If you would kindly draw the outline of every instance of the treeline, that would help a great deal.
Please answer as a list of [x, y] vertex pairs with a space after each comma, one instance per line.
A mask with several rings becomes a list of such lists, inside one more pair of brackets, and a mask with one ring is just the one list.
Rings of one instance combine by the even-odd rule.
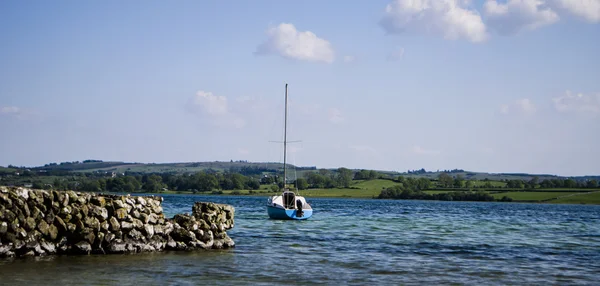
[[[51, 187], [60, 190], [72, 190], [88, 192], [158, 192], [167, 190], [199, 192], [210, 192], [214, 190], [240, 190], [245, 189], [252, 190], [256, 190], [260, 188], [260, 183], [258, 179], [236, 173], [217, 173], [199, 172], [194, 174], [159, 174], [129, 175], [117, 176], [113, 178], [106, 178], [84, 177], [74, 182], [68, 179], [59, 178], [55, 179]], [[44, 187], [35, 185], [32, 187]]]
[[[425, 193], [422, 189], [407, 187], [401, 185], [397, 185], [383, 190], [378, 197], [380, 199], [393, 199], [416, 200], [431, 200], [454, 201], [496, 201], [496, 199], [488, 193], [481, 191], [474, 192], [470, 191], [460, 191], [444, 193], [432, 194]], [[502, 198], [497, 201], [512, 201], [512, 199], [505, 196]]]

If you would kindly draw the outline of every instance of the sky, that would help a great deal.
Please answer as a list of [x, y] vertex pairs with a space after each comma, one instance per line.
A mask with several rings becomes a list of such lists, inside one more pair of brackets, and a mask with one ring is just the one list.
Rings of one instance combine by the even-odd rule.
[[243, 160], [255, 162], [283, 162], [282, 144], [283, 130], [285, 84], [289, 84], [288, 140], [301, 142], [288, 144], [288, 162], [302, 166], [387, 170], [392, 171], [461, 169], [483, 172], [519, 172], [568, 175], [600, 175], [600, 0], [453, 0], [285, 1], [277, 0], [197, 1], [15, 1], [0, 1], [0, 165], [37, 166], [49, 163], [92, 159], [152, 163]]

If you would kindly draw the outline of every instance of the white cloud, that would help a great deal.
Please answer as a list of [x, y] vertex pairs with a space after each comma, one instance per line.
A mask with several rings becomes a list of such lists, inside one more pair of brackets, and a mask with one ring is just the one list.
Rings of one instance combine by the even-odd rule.
[[216, 96], [209, 92], [202, 91], [198, 91], [196, 95], [193, 99], [193, 103], [197, 106], [201, 107], [205, 112], [209, 114], [214, 115], [226, 114], [228, 109], [227, 104], [227, 99], [223, 96]]
[[309, 31], [299, 32], [292, 24], [282, 23], [275, 27], [270, 27], [267, 32], [268, 38], [265, 42], [258, 46], [256, 52], [258, 54], [277, 54], [285, 58], [307, 61], [318, 62], [332, 63], [335, 57], [333, 48], [327, 40], [318, 37], [313, 32]]
[[390, 61], [394, 61], [401, 60], [403, 57], [404, 53], [404, 49], [401, 47], [393, 51], [387, 56], [387, 60]]
[[536, 112], [536, 108], [535, 106], [530, 99], [524, 98], [522, 99], [518, 99], [516, 102], [517, 107], [522, 111], [527, 114], [532, 114]]
[[354, 56], [350, 56], [348, 55], [346, 56], [345, 56], [343, 60], [344, 60], [344, 62], [348, 63], [353, 62], [355, 61], [355, 57]]
[[566, 91], [565, 95], [557, 97], [552, 99], [555, 109], [560, 112], [590, 113], [600, 113], [600, 94], [592, 95], [585, 95], [581, 93], [574, 94], [570, 91]]
[[536, 112], [537, 110], [536, 106], [535, 106], [531, 100], [526, 98], [521, 98], [523, 99], [519, 99], [515, 100], [512, 104], [502, 104], [500, 107], [500, 111], [502, 114], [506, 114], [510, 113], [511, 110], [514, 110], [520, 112], [524, 114], [532, 114]]
[[469, 8], [468, 5], [470, 1], [460, 0], [395, 0], [386, 6], [384, 16], [380, 23], [383, 28], [389, 33], [418, 32], [440, 35], [447, 39], [453, 40], [460, 39], [466, 39], [472, 42], [482, 42], [486, 40], [488, 36], [486, 31], [486, 27], [477, 11]]
[[550, 8], [544, 0], [509, 0], [505, 3], [500, 3], [495, 0], [487, 0], [484, 5], [484, 10], [487, 23], [501, 34], [507, 35], [516, 33], [522, 30], [532, 30], [555, 23], [560, 19], [557, 13]]
[[335, 124], [340, 123], [344, 121], [344, 118], [340, 110], [336, 108], [330, 108], [328, 113], [329, 115], [329, 121]]
[[560, 8], [564, 9], [576, 16], [582, 17], [587, 21], [592, 23], [596, 23], [600, 22], [600, 0], [554, 0], [553, 2]]
[[214, 124], [222, 127], [231, 126], [238, 128], [244, 127], [246, 123], [245, 120], [230, 112], [228, 105], [228, 99], [224, 96], [215, 96], [212, 92], [198, 91], [196, 95], [192, 98], [189, 107], [196, 113], [207, 115], [209, 120]]
[[17, 115], [21, 113], [21, 109], [17, 107], [13, 106], [6, 106], [0, 108], [0, 114], [7, 115]]
[[425, 149], [418, 145], [415, 145], [412, 150], [412, 151], [414, 154], [423, 155], [438, 155], [442, 152], [438, 150], [433, 150]]

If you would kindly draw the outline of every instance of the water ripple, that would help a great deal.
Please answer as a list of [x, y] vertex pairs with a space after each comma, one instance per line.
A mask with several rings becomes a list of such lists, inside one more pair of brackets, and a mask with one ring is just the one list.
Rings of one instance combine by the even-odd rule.
[[242, 284], [264, 285], [281, 284], [444, 284], [491, 285], [522, 284], [526, 285], [557, 284], [593, 285], [598, 283], [597, 274], [600, 270], [600, 206], [451, 202], [332, 199], [311, 199], [315, 214], [308, 221], [284, 221], [268, 220], [264, 206], [265, 198], [235, 196], [186, 196], [168, 195], [162, 204], [168, 216], [183, 212], [191, 212], [192, 201], [211, 201], [230, 204], [236, 207], [235, 226], [229, 233], [236, 243], [236, 248], [224, 251], [44, 258], [0, 261], [0, 276], [3, 282], [11, 285], [44, 283], [51, 280], [55, 284], [120, 284], [124, 285], [145, 284], [157, 285], [172, 284], [180, 285], [215, 284], [237, 285]]

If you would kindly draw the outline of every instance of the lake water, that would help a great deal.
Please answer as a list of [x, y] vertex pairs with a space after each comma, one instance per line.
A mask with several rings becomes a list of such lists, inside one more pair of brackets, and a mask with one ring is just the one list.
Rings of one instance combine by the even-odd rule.
[[235, 227], [227, 232], [237, 244], [234, 249], [221, 251], [169, 252], [151, 254], [71, 256], [8, 260], [0, 261], [0, 284], [13, 285], [57, 284], [62, 285], [143, 285], [254, 284], [345, 284], [393, 284], [464, 284], [468, 285], [523, 284], [536, 285], [555, 284], [600, 285], [600, 206], [499, 203], [330, 199], [308, 199], [316, 213], [307, 221], [285, 221], [269, 220], [265, 209], [266, 197], [195, 196], [165, 195], [163, 205], [166, 214], [170, 217], [176, 213], [189, 212], [194, 201], [209, 201], [230, 204], [236, 208]]

